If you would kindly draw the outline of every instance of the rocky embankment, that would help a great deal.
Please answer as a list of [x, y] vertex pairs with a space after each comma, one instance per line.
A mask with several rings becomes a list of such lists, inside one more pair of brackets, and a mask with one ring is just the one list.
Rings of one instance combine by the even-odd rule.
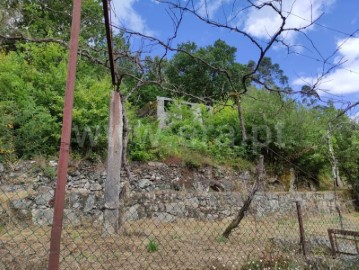
[[[130, 180], [124, 171], [121, 179], [130, 183], [128, 195], [125, 201], [124, 216], [125, 220], [136, 220], [146, 218], [153, 218], [163, 221], [171, 222], [179, 218], [193, 218], [203, 220], [217, 220], [232, 216], [236, 213], [246, 197], [246, 193], [252, 185], [252, 171], [237, 171], [226, 168], [207, 167], [199, 169], [192, 169], [184, 167], [179, 164], [168, 164], [157, 162], [131, 163], [131, 176]], [[21, 222], [31, 222], [37, 225], [46, 225], [52, 222], [55, 182], [56, 162], [25, 161], [10, 165], [0, 165], [0, 216], [11, 215]], [[73, 162], [69, 169], [68, 182], [66, 188], [65, 224], [78, 225], [87, 222], [102, 222], [103, 216], [103, 198], [104, 182], [107, 177], [104, 164], [94, 164], [87, 162], [77, 163]], [[305, 207], [314, 211], [328, 213], [335, 211], [335, 200], [333, 192], [277, 192], [269, 191], [267, 186], [257, 194], [249, 211], [256, 216], [265, 216], [273, 214], [287, 214], [295, 211], [295, 201], [300, 200]], [[278, 185], [277, 180], [270, 180], [271, 185]]]

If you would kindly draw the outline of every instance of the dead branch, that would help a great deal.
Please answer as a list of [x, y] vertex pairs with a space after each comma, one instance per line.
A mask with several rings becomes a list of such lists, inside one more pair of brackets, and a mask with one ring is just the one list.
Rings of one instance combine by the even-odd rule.
[[229, 225], [225, 230], [222, 235], [223, 237], [228, 238], [232, 231], [239, 226], [250, 206], [255, 195], [259, 188], [263, 178], [264, 174], [264, 158], [262, 155], [259, 157], [259, 161], [256, 170], [256, 179], [254, 184], [252, 187], [251, 191], [240, 210], [239, 211], [236, 217]]
[[[195, 1], [191, 0], [182, 2], [178, 1], [161, 0], [157, 1], [167, 5], [174, 9], [191, 14], [200, 20], [210, 25], [220, 28], [230, 30], [230, 31], [241, 35], [249, 40], [259, 51], [259, 56], [253, 69], [242, 77], [242, 84], [243, 90], [242, 94], [248, 92], [247, 83], [253, 81], [258, 70], [263, 60], [269, 51], [276, 42], [285, 43], [281, 38], [282, 34], [291, 31], [302, 32], [315, 23], [320, 18], [315, 18], [309, 21], [308, 24], [298, 28], [286, 28], [286, 19], [293, 13], [290, 11], [283, 11], [281, 1], [261, 1], [258, 3], [249, 0], [249, 5], [241, 9], [242, 11], [246, 9], [253, 8], [260, 10], [267, 7], [273, 10], [281, 19], [281, 24], [275, 33], [271, 35], [267, 41], [265, 41], [265, 45], [263, 45], [251, 34], [239, 28], [235, 25], [231, 25], [230, 21], [227, 19], [223, 22], [211, 19], [207, 13], [203, 15], [200, 12], [198, 6]], [[280, 89], [273, 89], [262, 82], [260, 84], [269, 90], [283, 91]], [[223, 70], [217, 69], [225, 74], [231, 82], [232, 81], [229, 73]], [[232, 10], [234, 10], [235, 0], [232, 5]], [[206, 1], [204, 1], [205, 5]]]
[[345, 109], [341, 110], [341, 112], [331, 121], [333, 121], [339, 118], [345, 114], [350, 110], [359, 105], [359, 101], [354, 103], [349, 103], [347, 107]]

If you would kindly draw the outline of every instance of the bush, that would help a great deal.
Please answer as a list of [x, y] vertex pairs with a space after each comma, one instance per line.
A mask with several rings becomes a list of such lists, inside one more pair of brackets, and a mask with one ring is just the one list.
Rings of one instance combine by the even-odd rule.
[[[2, 117], [0, 125], [0, 156], [5, 159], [5, 155], [14, 154], [18, 157], [30, 158], [37, 155], [51, 156], [58, 151], [61, 129], [66, 76], [67, 54], [63, 48], [55, 44], [29, 44], [18, 46], [22, 49], [16, 52], [2, 53], [0, 64], [0, 113]], [[73, 119], [73, 124], [80, 132], [79, 136], [73, 136], [72, 145], [73, 150], [82, 152], [84, 154], [91, 150], [101, 152], [106, 148], [106, 135], [110, 86], [106, 76], [102, 76], [97, 68], [81, 60], [78, 67], [78, 78], [76, 86]], [[97, 127], [101, 127], [101, 132], [96, 135]], [[86, 138], [85, 132], [90, 131]]]
[[[134, 126], [134, 135], [129, 145], [129, 155], [132, 160], [137, 160], [146, 161], [152, 159], [157, 159], [162, 160], [174, 156], [179, 157], [186, 166], [194, 168], [198, 168], [204, 165], [218, 163], [229, 163], [244, 157], [244, 149], [239, 145], [234, 145], [233, 142], [236, 132], [235, 128], [222, 120], [225, 118], [234, 117], [235, 115], [232, 110], [227, 109], [223, 112], [213, 113], [207, 112], [207, 109], [201, 108], [202, 113], [198, 115], [186, 105], [181, 105], [180, 100], [171, 104], [168, 114], [168, 124], [164, 129], [160, 129], [157, 124], [149, 119], [142, 119], [135, 122], [135, 118], [131, 118], [131, 122]], [[232, 125], [236, 122], [233, 118]]]

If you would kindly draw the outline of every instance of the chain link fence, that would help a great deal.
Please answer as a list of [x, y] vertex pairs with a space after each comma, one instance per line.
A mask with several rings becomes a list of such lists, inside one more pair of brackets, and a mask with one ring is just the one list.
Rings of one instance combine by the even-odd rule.
[[[244, 219], [227, 239], [221, 235], [238, 212], [247, 194], [232, 192], [188, 192], [171, 190], [133, 191], [126, 197], [122, 211], [123, 220], [118, 234], [110, 234], [103, 230], [103, 200], [102, 181], [93, 181], [87, 188], [79, 188], [74, 185], [68, 185], [61, 246], [60, 261], [60, 269], [359, 269], [358, 255], [359, 237], [352, 235], [346, 236], [337, 231], [333, 247], [327, 229], [355, 232], [359, 232], [359, 214], [354, 211], [350, 202], [334, 196], [333, 192], [298, 192], [290, 193], [258, 192]], [[26, 168], [16, 172], [16, 167], [1, 181], [0, 190], [0, 269], [46, 269], [49, 255], [51, 225], [52, 219], [54, 182], [49, 174], [47, 186], [36, 177], [29, 177], [29, 171], [34, 170], [31, 164]], [[99, 174], [98, 179], [105, 179], [104, 175]], [[302, 222], [302, 234], [300, 228], [300, 218]], [[300, 205], [299, 212], [296, 204]]]

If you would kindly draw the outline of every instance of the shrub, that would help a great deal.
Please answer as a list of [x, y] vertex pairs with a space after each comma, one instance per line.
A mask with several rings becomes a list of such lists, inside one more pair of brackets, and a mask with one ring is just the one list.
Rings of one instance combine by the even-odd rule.
[[[13, 153], [19, 157], [29, 158], [39, 155], [47, 156], [52, 155], [58, 150], [60, 136], [66, 76], [67, 56], [66, 50], [57, 44], [27, 44], [19, 45], [22, 49], [16, 52], [2, 53], [0, 64], [0, 113], [2, 117], [0, 124], [0, 156], [8, 155]], [[97, 67], [89, 64], [84, 61], [80, 61], [78, 67], [79, 76], [76, 85], [73, 119], [73, 124], [80, 132], [79, 136], [73, 136], [71, 148], [84, 154], [90, 150], [101, 153], [106, 147], [106, 133], [110, 87], [106, 76], [102, 76]], [[99, 127], [101, 127], [101, 132], [97, 133]]]

